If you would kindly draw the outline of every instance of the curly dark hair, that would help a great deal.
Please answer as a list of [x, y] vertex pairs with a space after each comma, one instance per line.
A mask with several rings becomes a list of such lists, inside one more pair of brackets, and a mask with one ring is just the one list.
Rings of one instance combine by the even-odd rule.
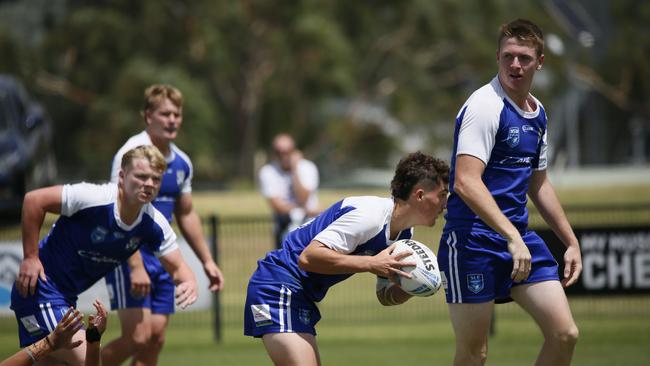
[[404, 200], [407, 200], [413, 189], [419, 183], [427, 183], [432, 188], [442, 183], [447, 184], [449, 181], [449, 166], [443, 161], [418, 151], [409, 154], [400, 160], [396, 168], [394, 176], [391, 182], [391, 192], [393, 197]]

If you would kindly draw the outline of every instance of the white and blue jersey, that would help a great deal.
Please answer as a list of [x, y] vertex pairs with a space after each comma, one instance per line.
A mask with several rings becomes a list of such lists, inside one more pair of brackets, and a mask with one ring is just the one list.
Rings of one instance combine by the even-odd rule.
[[449, 185], [450, 195], [448, 199], [445, 230], [479, 228], [491, 230], [462, 200], [454, 191], [455, 167], [456, 156], [465, 154], [473, 156], [483, 161], [486, 166], [483, 175], [483, 181], [504, 214], [521, 231], [526, 230], [528, 221], [527, 202], [528, 181], [533, 170], [545, 170], [547, 165], [547, 116], [541, 103], [532, 97], [536, 104], [535, 111], [529, 112], [520, 109], [504, 92], [496, 76], [492, 81], [472, 94], [460, 111], [456, 119]]
[[[149, 296], [142, 298], [133, 297], [130, 293], [130, 270], [127, 264], [123, 264], [108, 275], [106, 279], [112, 309], [136, 307], [145, 307], [151, 309], [153, 313], [169, 314], [174, 312], [174, 284], [168, 273], [164, 270], [152, 251], [143, 246], [140, 251], [146, 269], [151, 281], [151, 290]], [[193, 174], [193, 169], [191, 161], [188, 156], [171, 142], [169, 155], [165, 157], [167, 168], [163, 175], [160, 190], [153, 203], [154, 207], [160, 211], [171, 224], [175, 206], [177, 200], [182, 194], [191, 193], [191, 181]], [[153, 145], [150, 136], [144, 131], [131, 137], [118, 151], [113, 160], [111, 175], [111, 182], [117, 182], [121, 165], [122, 156], [128, 151], [142, 145]]]
[[[479, 159], [485, 164], [482, 180], [503, 213], [521, 233], [535, 258], [529, 282], [544, 280], [557, 275], [556, 270], [541, 269], [535, 263], [542, 263], [546, 266], [555, 262], [546, 247], [536, 234], [527, 231], [528, 222], [527, 199], [528, 184], [533, 171], [547, 169], [547, 116], [541, 103], [529, 94], [529, 102], [535, 105], [532, 111], [524, 111], [509, 98], [496, 76], [491, 82], [474, 92], [462, 107], [456, 118], [449, 187], [450, 193], [447, 206], [446, 223], [439, 247], [438, 260], [444, 276], [443, 281], [446, 286], [448, 302], [480, 302], [506, 296], [513, 282], [507, 282], [513, 263], [507, 249], [507, 242], [476, 215], [454, 191], [456, 160], [459, 155], [470, 155]], [[535, 247], [534, 254], [531, 247], [534, 243]], [[543, 272], [535, 274], [536, 269]]]
[[299, 268], [298, 258], [307, 245], [315, 240], [342, 254], [372, 256], [385, 249], [396, 240], [412, 238], [413, 232], [412, 228], [403, 231], [394, 239], [389, 238], [391, 218], [394, 206], [394, 199], [367, 196], [346, 198], [334, 204], [315, 218], [288, 234], [283, 243], [282, 248], [268, 253], [264, 259], [258, 261], [258, 268], [253, 274], [249, 283], [245, 308], [245, 334], [257, 337], [267, 333], [284, 332], [303, 332], [315, 334], [314, 324], [321, 318], [315, 303], [324, 298], [330, 287], [350, 277], [353, 274], [343, 274], [333, 275], [308, 272]]
[[24, 298], [18, 293], [14, 284], [11, 306], [18, 320], [21, 345], [28, 344], [43, 337], [50, 332], [68, 308], [75, 305], [78, 295], [87, 289], [126, 259], [143, 245], [159, 257], [177, 249], [176, 236], [166, 219], [150, 204], [144, 205], [134, 223], [128, 225], [121, 221], [117, 208], [118, 187], [114, 184], [97, 185], [86, 183], [63, 186], [61, 214], [46, 237], [39, 244], [39, 258], [44, 268], [47, 281], [38, 280], [35, 294]]

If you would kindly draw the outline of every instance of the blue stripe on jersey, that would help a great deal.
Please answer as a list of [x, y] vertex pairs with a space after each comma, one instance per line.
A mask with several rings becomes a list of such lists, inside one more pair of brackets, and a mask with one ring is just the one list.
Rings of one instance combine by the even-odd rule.
[[[495, 138], [495, 144], [482, 177], [483, 181], [504, 214], [515, 226], [520, 231], [526, 230], [528, 223], [528, 212], [526, 208], [527, 198], [528, 182], [533, 170], [539, 166], [540, 151], [543, 143], [542, 138], [546, 131], [546, 115], [542, 106], [538, 103], [539, 113], [535, 118], [526, 118], [520, 115], [516, 108], [512, 106], [508, 100], [502, 98], [503, 107], [500, 112], [498, 129]], [[467, 107], [465, 106], [455, 121], [454, 140], [451, 162], [450, 181], [449, 186], [450, 192], [447, 207], [445, 231], [452, 230], [475, 228], [491, 230], [463, 201], [454, 191], [456, 154], [458, 145], [458, 138], [460, 129]]]
[[[284, 282], [304, 289], [306, 295], [310, 300], [318, 302], [322, 300], [330, 287], [350, 277], [353, 274], [329, 275], [303, 271], [298, 265], [298, 258], [306, 246], [322, 231], [339, 218], [347, 213], [357, 209], [352, 206], [342, 206], [343, 201], [339, 201], [327, 209], [314, 219], [288, 234], [283, 243], [282, 249], [269, 252], [266, 257], [258, 262], [258, 269], [251, 278], [251, 282], [258, 283], [271, 283]], [[357, 246], [351, 255], [375, 255], [389, 246], [386, 239], [386, 223], [381, 228], [377, 227], [378, 233], [367, 241]], [[411, 238], [413, 230], [405, 229], [400, 234], [397, 240]]]

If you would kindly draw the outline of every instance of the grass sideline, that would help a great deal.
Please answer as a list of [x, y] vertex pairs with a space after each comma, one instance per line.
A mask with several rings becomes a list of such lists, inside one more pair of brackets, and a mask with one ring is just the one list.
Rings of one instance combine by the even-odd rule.
[[[414, 299], [417, 303], [405, 305], [405, 309], [417, 309], [402, 318], [386, 315], [392, 310], [380, 308], [370, 290], [354, 303], [349, 303], [350, 298], [336, 295], [372, 287], [372, 279], [364, 278], [355, 278], [335, 287], [322, 304], [323, 318], [317, 327], [319, 344], [324, 365], [451, 364], [454, 345], [445, 305], [439, 304], [434, 312], [421, 310], [424, 299]], [[640, 296], [631, 299], [601, 298], [586, 298], [570, 299], [581, 333], [573, 365], [650, 365], [650, 353], [646, 350], [650, 338], [650, 296]], [[220, 345], [213, 342], [210, 314], [180, 313], [172, 318], [167, 342], [160, 359], [160, 365], [175, 365], [181, 363], [200, 365], [271, 365], [259, 340], [243, 337], [239, 320], [231, 316], [224, 329], [224, 341]], [[505, 305], [497, 309], [497, 333], [490, 340], [489, 364], [498, 365], [532, 364], [543, 339], [533, 322], [516, 307]], [[256, 191], [235, 191], [231, 192], [194, 192], [195, 207], [201, 216], [217, 214], [223, 217], [264, 216], [270, 213], [265, 202]], [[561, 202], [566, 205], [650, 203], [650, 186], [632, 186], [628, 187], [558, 190]], [[4, 358], [17, 350], [16, 323], [13, 317], [0, 317], [0, 358]], [[248, 269], [242, 271], [234, 262], [241, 253], [237, 247], [224, 253], [224, 271], [231, 287], [244, 287]], [[388, 195], [387, 190], [373, 190], [321, 191], [320, 197], [324, 207], [348, 195]], [[221, 297], [239, 317], [241, 289], [234, 289]], [[435, 229], [416, 230], [416, 239], [429, 243], [436, 243], [442, 221]], [[648, 212], [619, 216], [620, 223], [638, 222], [650, 223]], [[611, 223], [612, 217], [581, 215], [576, 218], [580, 222]], [[116, 316], [112, 312], [111, 325], [103, 343], [119, 334]], [[371, 320], [375, 316], [365, 313], [365, 308], [370, 313], [378, 312], [384, 321]], [[15, 229], [11, 236], [20, 237], [20, 232]], [[434, 300], [444, 302], [439, 293]], [[262, 236], [260, 246], [268, 240]], [[249, 261], [245, 256], [240, 261]]]

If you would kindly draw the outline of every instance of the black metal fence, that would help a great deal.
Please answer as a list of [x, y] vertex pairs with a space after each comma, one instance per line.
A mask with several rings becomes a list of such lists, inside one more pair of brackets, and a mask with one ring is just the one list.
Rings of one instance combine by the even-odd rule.
[[[214, 325], [216, 339], [222, 338], [222, 327], [239, 327], [243, 322], [243, 310], [248, 280], [255, 269], [258, 260], [274, 247], [271, 218], [266, 216], [246, 217], [222, 217], [210, 216], [203, 219], [205, 232], [213, 244], [216, 257], [225, 277], [225, 289], [214, 296], [213, 309], [209, 310], [180, 312], [173, 317], [172, 324], [179, 327]], [[358, 274], [334, 287], [319, 306], [323, 315], [323, 321], [330, 323], [372, 322], [377, 320], [401, 322], [417, 322], [426, 319], [448, 317], [443, 291], [429, 298], [414, 298], [402, 306], [386, 307], [379, 305], [374, 295], [375, 277], [369, 274]], [[580, 206], [564, 207], [574, 227], [599, 227], [603, 228], [629, 226], [650, 228], [650, 205], [606, 206]], [[581, 316], [603, 316], [622, 312], [647, 314], [650, 307], [650, 297], [647, 293], [642, 295], [606, 297], [602, 296], [570, 298], [573, 310]], [[417, 228], [415, 238], [436, 250], [442, 223], [433, 228]], [[525, 316], [516, 305], [506, 304], [497, 307], [497, 319], [502, 316]], [[3, 229], [0, 233], [0, 241], [19, 240], [21, 232], [17, 229]], [[530, 218], [531, 226], [541, 230], [546, 229], [538, 214], [533, 211]]]

